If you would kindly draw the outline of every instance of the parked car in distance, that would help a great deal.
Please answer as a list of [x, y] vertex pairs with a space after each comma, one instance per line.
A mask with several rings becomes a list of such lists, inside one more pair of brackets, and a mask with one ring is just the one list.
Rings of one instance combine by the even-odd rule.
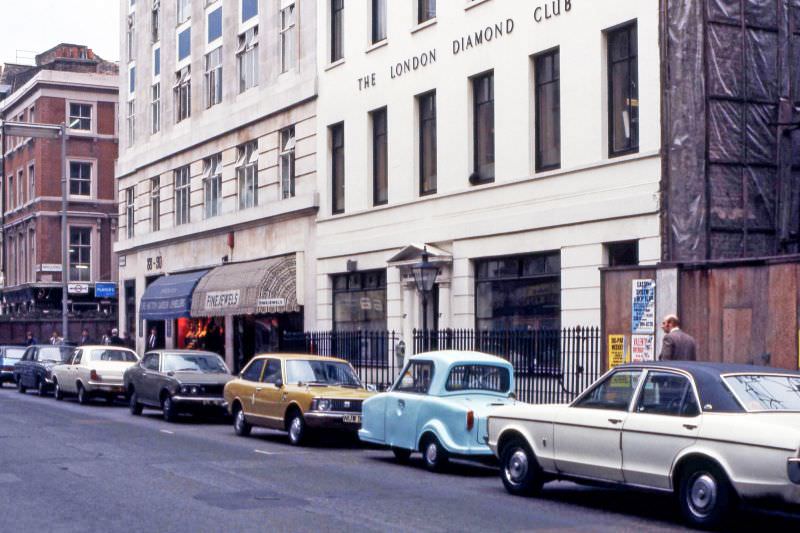
[[140, 415], [144, 406], [162, 409], [164, 419], [171, 422], [176, 420], [181, 412], [198, 412], [204, 410], [221, 410], [226, 406], [223, 396], [224, 385], [233, 378], [221, 357], [215, 353], [193, 350], [174, 350], [167, 349], [146, 352], [141, 361], [133, 365], [124, 372], [123, 381], [132, 415]]
[[248, 436], [253, 426], [257, 426], [287, 431], [291, 445], [298, 445], [306, 441], [310, 431], [318, 429], [356, 431], [360, 427], [362, 401], [374, 394], [363, 386], [353, 368], [347, 361], [330, 357], [282, 354], [267, 354], [254, 357], [238, 377], [225, 385], [224, 396], [234, 420], [234, 429], [237, 435]]
[[500, 475], [507, 490], [513, 494], [536, 494], [548, 480], [563, 479], [639, 487], [675, 493], [685, 520], [694, 527], [718, 527], [740, 499], [769, 499], [795, 504], [800, 503], [800, 373], [765, 367], [689, 362], [654, 362], [622, 365], [611, 370], [570, 404], [561, 405], [517, 405], [497, 409], [489, 417], [489, 444], [500, 459]]
[[95, 346], [85, 345], [74, 349], [72, 355], [68, 361], [54, 366], [51, 372], [55, 399], [60, 400], [67, 394], [75, 394], [80, 404], [88, 404], [94, 396], [102, 396], [109, 402], [113, 401], [115, 397], [125, 394], [126, 390], [123, 384], [123, 372], [139, 361], [138, 355], [130, 349], [112, 346], [100, 345]]
[[74, 347], [66, 345], [34, 345], [27, 347], [21, 359], [14, 364], [14, 378], [19, 392], [25, 393], [28, 388], [37, 389], [40, 396], [45, 396], [53, 387], [51, 371], [54, 366], [69, 360]]
[[24, 353], [26, 348], [22, 346], [4, 345], [6, 346], [0, 346], [0, 387], [7, 382], [14, 383], [14, 365], [20, 360]]
[[492, 457], [492, 452], [486, 443], [486, 417], [494, 408], [514, 403], [514, 375], [512, 365], [504, 359], [483, 353], [447, 350], [420, 354], [411, 357], [389, 392], [379, 394], [364, 402], [362, 428], [358, 435], [363, 441], [390, 447], [399, 461], [406, 462], [412, 452], [421, 451], [426, 468], [433, 471], [441, 470], [452, 456], [477, 459]]

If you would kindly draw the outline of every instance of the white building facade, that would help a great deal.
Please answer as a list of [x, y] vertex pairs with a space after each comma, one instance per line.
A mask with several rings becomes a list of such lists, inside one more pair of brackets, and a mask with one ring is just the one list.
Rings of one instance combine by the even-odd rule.
[[320, 205], [316, 223], [315, 327], [319, 329], [387, 329], [401, 332], [407, 344], [414, 328], [422, 327], [422, 301], [409, 270], [425, 247], [440, 270], [427, 315], [429, 328], [529, 329], [600, 325], [600, 268], [613, 264], [656, 264], [660, 258], [659, 187], [661, 172], [659, 20], [658, 0], [420, 1], [408, 2], [327, 0], [318, 2], [319, 93], [316, 123]]
[[[316, 189], [316, 5], [312, 2], [285, 0], [121, 0], [121, 40], [120, 153], [116, 171], [120, 221], [119, 236], [120, 330], [135, 338], [139, 351], [152, 347], [196, 347], [198, 337], [216, 338], [203, 346], [224, 353], [234, 371], [255, 351], [265, 351], [277, 342], [271, 335], [279, 329], [304, 329], [315, 323], [314, 220], [319, 201]], [[189, 293], [170, 293], [181, 280], [190, 284]], [[268, 288], [268, 278], [281, 282]], [[201, 299], [192, 302], [191, 288]]]

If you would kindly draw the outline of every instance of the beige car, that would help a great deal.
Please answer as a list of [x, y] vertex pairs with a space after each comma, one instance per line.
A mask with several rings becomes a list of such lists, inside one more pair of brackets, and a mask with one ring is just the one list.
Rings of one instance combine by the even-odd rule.
[[66, 363], [56, 365], [52, 370], [54, 393], [55, 399], [62, 400], [66, 394], [76, 395], [80, 404], [88, 404], [93, 397], [101, 396], [110, 402], [118, 396], [124, 395], [123, 374], [129, 367], [137, 363], [139, 359], [135, 352], [130, 349], [112, 346], [99, 345], [95, 346], [88, 345], [76, 348], [71, 357]]
[[347, 361], [335, 358], [307, 355], [277, 354], [267, 354], [254, 357], [237, 378], [227, 383], [224, 390], [224, 396], [234, 421], [234, 432], [240, 436], [248, 436], [253, 426], [258, 426], [287, 431], [291, 445], [298, 445], [306, 441], [309, 430], [343, 430], [355, 433], [361, 426], [361, 414], [362, 402], [374, 394], [363, 386], [352, 367]]

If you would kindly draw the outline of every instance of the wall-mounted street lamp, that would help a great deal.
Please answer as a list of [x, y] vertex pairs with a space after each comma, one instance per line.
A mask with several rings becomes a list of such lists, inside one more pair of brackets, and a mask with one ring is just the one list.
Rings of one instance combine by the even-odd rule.
[[429, 348], [428, 320], [427, 317], [428, 295], [433, 289], [438, 272], [438, 267], [434, 264], [429, 262], [429, 254], [424, 246], [420, 262], [411, 266], [417, 290], [421, 293], [422, 297], [423, 320], [422, 329], [424, 340], [424, 348], [427, 352]]
[[[62, 297], [62, 335], [66, 340], [68, 337], [68, 314], [67, 310], [68, 294], [67, 228], [68, 185], [67, 170], [66, 143], [68, 135], [66, 123], [59, 125], [2, 121], [0, 125], [0, 134], [5, 138], [6, 136], [51, 139], [61, 139], [61, 151], [62, 175], [61, 179], [62, 193], [61, 225]], [[78, 125], [77, 119], [68, 126], [73, 127]], [[3, 176], [5, 176], [5, 159], [3, 165]], [[5, 198], [5, 187], [3, 187], [3, 198]], [[5, 262], [2, 267], [5, 269]]]

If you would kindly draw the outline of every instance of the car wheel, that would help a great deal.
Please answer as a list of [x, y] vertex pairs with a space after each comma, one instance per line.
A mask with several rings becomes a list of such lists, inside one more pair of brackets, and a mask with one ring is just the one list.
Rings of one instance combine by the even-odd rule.
[[169, 395], [165, 395], [162, 405], [163, 417], [165, 421], [170, 422], [175, 422], [177, 419], [177, 408], [171, 396]]
[[520, 439], [515, 439], [503, 447], [500, 457], [500, 475], [506, 490], [512, 495], [532, 495], [538, 493], [543, 485], [542, 473], [535, 456], [526, 442]]
[[425, 466], [429, 471], [436, 472], [442, 471], [449, 462], [449, 455], [435, 436], [431, 435], [424, 440], [420, 450], [422, 453]]
[[237, 436], [245, 437], [250, 435], [252, 427], [246, 420], [243, 410], [240, 406], [236, 410], [234, 414], [234, 429]]
[[23, 394], [26, 393], [27, 388], [23, 385], [22, 381], [22, 377], [21, 376], [17, 378], [17, 382], [16, 383], [18, 392]]
[[130, 393], [129, 404], [129, 409], [132, 415], [138, 416], [142, 414], [143, 408], [142, 404], [138, 400], [138, 396], [135, 390]]
[[393, 447], [392, 450], [393, 453], [397, 462], [403, 464], [408, 463], [411, 455], [412, 451], [404, 448]]
[[702, 464], [688, 468], [682, 476], [679, 491], [679, 502], [683, 516], [691, 526], [699, 528], [715, 528], [721, 525], [730, 512], [734, 499], [734, 493], [724, 473], [716, 465]]
[[299, 412], [295, 412], [290, 419], [288, 427], [288, 435], [290, 444], [297, 446], [302, 444], [304, 442], [306, 435], [306, 425], [302, 413]]
[[48, 394], [47, 385], [44, 379], [39, 379], [37, 383], [37, 390], [38, 394], [40, 397], [44, 397]]
[[77, 397], [78, 403], [82, 405], [86, 405], [90, 403], [90, 398], [88, 393], [84, 387], [80, 384], [78, 384], [77, 389]]
[[54, 393], [53, 395], [55, 399], [59, 401], [63, 400], [64, 396], [63, 391], [60, 386], [59, 382], [56, 380], [54, 380]]

